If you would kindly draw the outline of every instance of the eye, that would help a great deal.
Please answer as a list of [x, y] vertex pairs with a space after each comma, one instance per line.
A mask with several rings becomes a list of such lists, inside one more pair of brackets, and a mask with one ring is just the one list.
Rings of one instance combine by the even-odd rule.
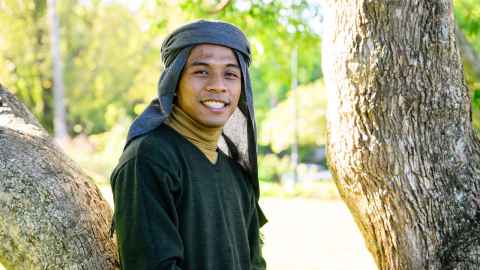
[[233, 72], [226, 72], [225, 75], [226, 78], [231, 79], [235, 79], [239, 78], [239, 75], [237, 73]]
[[208, 71], [206, 70], [197, 70], [193, 72], [195, 75], [206, 76], [208, 75]]

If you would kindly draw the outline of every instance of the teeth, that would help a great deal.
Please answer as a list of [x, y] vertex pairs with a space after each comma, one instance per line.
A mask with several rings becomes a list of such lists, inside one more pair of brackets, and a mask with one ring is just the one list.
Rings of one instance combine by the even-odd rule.
[[203, 103], [203, 104], [210, 108], [215, 109], [220, 109], [226, 106], [225, 105], [223, 102], [211, 101], [206, 101], [204, 102]]

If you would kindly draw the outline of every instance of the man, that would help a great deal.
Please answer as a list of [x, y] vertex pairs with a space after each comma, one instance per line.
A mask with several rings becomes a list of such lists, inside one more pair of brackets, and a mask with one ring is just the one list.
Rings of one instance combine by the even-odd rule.
[[[262, 258], [259, 229], [266, 221], [258, 205], [259, 190], [257, 172], [255, 126], [251, 85], [248, 72], [250, 53], [248, 42], [242, 32], [234, 26], [223, 22], [199, 21], [180, 27], [167, 38], [162, 46], [162, 57], [165, 67], [158, 84], [158, 97], [132, 125], [130, 129], [125, 150], [110, 178], [115, 202], [114, 225], [116, 230], [121, 268], [125, 270], [153, 269], [158, 270], [244, 270], [265, 269], [265, 262]], [[217, 147], [219, 143], [227, 146], [224, 152]]]

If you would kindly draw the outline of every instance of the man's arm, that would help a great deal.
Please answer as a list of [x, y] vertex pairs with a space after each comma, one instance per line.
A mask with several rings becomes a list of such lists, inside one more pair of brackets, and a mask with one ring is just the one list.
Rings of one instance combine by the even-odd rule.
[[181, 270], [181, 265], [183, 258], [183, 243], [178, 231], [178, 217], [175, 205], [175, 192], [179, 190], [179, 185], [163, 168], [146, 158], [137, 156], [128, 161], [112, 174], [112, 188], [114, 196], [115, 211], [114, 215], [120, 261], [122, 270]]

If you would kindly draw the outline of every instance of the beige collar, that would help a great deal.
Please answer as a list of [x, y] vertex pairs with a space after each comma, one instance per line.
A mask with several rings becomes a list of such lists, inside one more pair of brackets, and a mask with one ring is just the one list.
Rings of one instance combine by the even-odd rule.
[[212, 164], [216, 163], [218, 156], [217, 148], [218, 142], [222, 132], [222, 128], [215, 128], [207, 127], [192, 118], [178, 106], [174, 105], [166, 123], [168, 125], [179, 133], [198, 148], [209, 160]]

